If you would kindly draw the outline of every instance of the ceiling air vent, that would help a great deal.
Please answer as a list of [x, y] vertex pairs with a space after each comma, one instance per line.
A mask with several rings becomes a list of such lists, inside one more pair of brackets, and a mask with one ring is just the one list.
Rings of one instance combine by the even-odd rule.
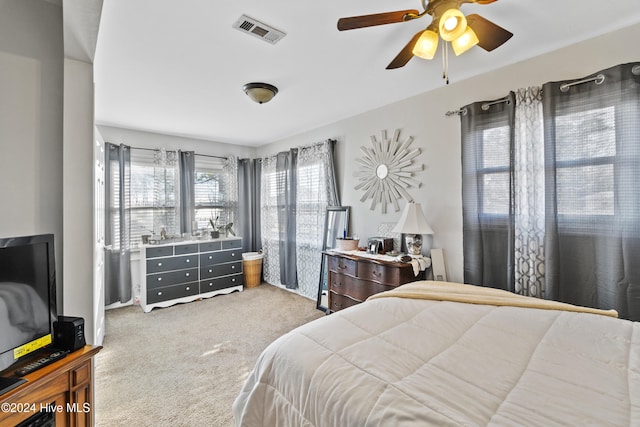
[[272, 44], [276, 43], [286, 35], [285, 33], [258, 21], [243, 14], [234, 24], [233, 27], [241, 31], [259, 38]]

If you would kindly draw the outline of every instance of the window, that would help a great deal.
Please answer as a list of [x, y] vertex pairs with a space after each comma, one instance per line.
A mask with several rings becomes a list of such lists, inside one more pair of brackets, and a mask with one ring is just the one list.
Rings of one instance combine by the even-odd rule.
[[482, 131], [482, 142], [479, 162], [480, 166], [477, 172], [480, 186], [481, 210], [481, 215], [494, 215], [505, 216], [509, 214], [510, 178], [511, 161], [510, 157], [511, 147], [509, 125], [501, 125], [496, 127], [488, 127]]
[[615, 108], [611, 106], [592, 110], [565, 114], [555, 118], [556, 134], [556, 153], [557, 207], [559, 215], [584, 216], [611, 216], [615, 214], [614, 185], [614, 162], [616, 154]]
[[223, 225], [234, 222], [233, 213], [233, 204], [231, 198], [232, 191], [231, 187], [233, 182], [230, 178], [229, 174], [224, 168], [224, 159], [220, 159], [212, 157], [196, 155], [195, 160], [195, 221], [197, 224], [197, 229], [203, 229], [210, 228], [209, 219], [217, 220], [216, 226]]
[[153, 234], [160, 235], [161, 229], [165, 229], [169, 235], [180, 235], [177, 211], [178, 204], [177, 183], [178, 175], [177, 164], [174, 158], [162, 164], [157, 164], [154, 160], [154, 151], [133, 149], [131, 153], [131, 183], [130, 192], [131, 206], [130, 210], [131, 226], [131, 243], [134, 247], [141, 244], [141, 236]]

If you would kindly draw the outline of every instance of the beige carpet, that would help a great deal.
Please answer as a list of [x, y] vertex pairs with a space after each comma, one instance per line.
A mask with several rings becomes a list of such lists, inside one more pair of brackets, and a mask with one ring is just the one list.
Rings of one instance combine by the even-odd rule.
[[325, 315], [315, 308], [315, 302], [274, 286], [263, 284], [257, 287], [230, 294], [144, 313], [138, 306], [107, 310], [104, 349], [96, 356], [95, 391], [96, 426], [234, 426], [231, 406], [261, 351], [275, 339], [293, 328]]

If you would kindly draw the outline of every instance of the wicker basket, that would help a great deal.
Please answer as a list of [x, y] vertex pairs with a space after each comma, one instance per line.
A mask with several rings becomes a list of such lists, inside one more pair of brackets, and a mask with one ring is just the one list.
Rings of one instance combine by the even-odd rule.
[[245, 287], [250, 288], [256, 287], [261, 284], [262, 266], [263, 257], [261, 253], [259, 256], [251, 256], [252, 253], [243, 254], [243, 262], [244, 284]]
[[357, 239], [352, 239], [336, 238], [336, 249], [341, 250], [349, 251], [350, 250], [355, 250], [358, 248], [359, 240]]

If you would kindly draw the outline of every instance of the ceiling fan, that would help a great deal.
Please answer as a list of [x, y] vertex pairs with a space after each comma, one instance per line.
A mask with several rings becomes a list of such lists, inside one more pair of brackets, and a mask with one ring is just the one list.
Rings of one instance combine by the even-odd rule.
[[[422, 0], [423, 12], [413, 9], [359, 16], [348, 17], [339, 19], [337, 24], [338, 30], [342, 31], [380, 25], [410, 21], [426, 15], [431, 16], [432, 20], [426, 28], [415, 34], [409, 42], [390, 63], [385, 69], [393, 69], [403, 67], [414, 55], [426, 59], [432, 59], [437, 49], [439, 37], [446, 42], [450, 42], [455, 54], [459, 55], [476, 45], [488, 51], [492, 51], [503, 44], [513, 36], [511, 32], [476, 14], [465, 16], [460, 11], [460, 5], [467, 3], [490, 4], [498, 0]], [[447, 56], [447, 49], [443, 49], [443, 54]]]

